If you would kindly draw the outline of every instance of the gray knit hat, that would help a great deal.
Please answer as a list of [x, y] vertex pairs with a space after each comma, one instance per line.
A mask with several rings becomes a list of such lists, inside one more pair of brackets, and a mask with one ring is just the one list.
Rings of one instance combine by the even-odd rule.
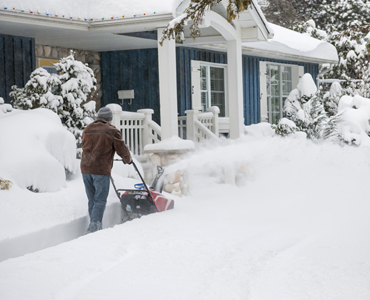
[[99, 119], [103, 119], [107, 121], [111, 121], [113, 117], [113, 115], [111, 109], [107, 107], [102, 107], [104, 108], [100, 108], [98, 112], [97, 117]]

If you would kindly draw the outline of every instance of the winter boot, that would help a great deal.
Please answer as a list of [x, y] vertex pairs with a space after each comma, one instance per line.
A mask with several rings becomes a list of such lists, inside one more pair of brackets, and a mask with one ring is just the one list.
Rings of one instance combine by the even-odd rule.
[[91, 222], [88, 228], [87, 229], [86, 234], [92, 233], [94, 232], [102, 229], [102, 223], [98, 221], [91, 221]]

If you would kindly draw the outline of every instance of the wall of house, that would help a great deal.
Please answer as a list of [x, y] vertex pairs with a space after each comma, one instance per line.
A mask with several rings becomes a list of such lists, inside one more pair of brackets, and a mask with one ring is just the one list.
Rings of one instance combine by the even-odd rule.
[[259, 65], [260, 61], [264, 61], [285, 64], [292, 64], [297, 65], [304, 66], [304, 72], [311, 74], [316, 84], [316, 78], [319, 72], [319, 65], [312, 63], [302, 63], [283, 60], [273, 59], [268, 58], [243, 55], [243, 80], [246, 84], [245, 83], [243, 88], [244, 98], [244, 111], [245, 125], [255, 124], [260, 122], [261, 113], [260, 112], [260, 85], [259, 78], [260, 74]]
[[23, 87], [28, 80], [31, 73], [35, 68], [35, 44], [34, 39], [30, 38], [12, 36], [4, 35], [0, 35], [0, 97], [2, 97], [6, 103], [10, 103], [11, 98], [8, 96], [11, 91], [11, 86], [16, 85], [19, 87]]
[[101, 52], [102, 87], [102, 98], [101, 100], [102, 106], [112, 103], [122, 104], [122, 101], [118, 99], [118, 90], [134, 90], [134, 98], [130, 106], [129, 100], [124, 100], [122, 107], [124, 111], [136, 111], [142, 108], [152, 108], [155, 112], [152, 119], [158, 123], [160, 122], [159, 111], [160, 111], [159, 94], [158, 63], [158, 56], [157, 49], [145, 49], [141, 50], [131, 50], [115, 52]]
[[[126, 99], [123, 104], [123, 110], [130, 111], [136, 111], [141, 108], [153, 108], [155, 112], [153, 119], [159, 124], [159, 111], [160, 107], [159, 100], [158, 59], [157, 49], [147, 49], [143, 50], [131, 50], [116, 52], [101, 52], [102, 85], [102, 106], [111, 103], [122, 103], [117, 96], [117, 91], [135, 89], [135, 97], [131, 106]], [[288, 64], [303, 65], [306, 73], [310, 73], [315, 80], [318, 73], [318, 64], [304, 63], [300, 63], [282, 60], [268, 59], [267, 58], [243, 55], [243, 80], [245, 83], [243, 88], [244, 94], [244, 116], [246, 125], [254, 124], [260, 122], [260, 98], [259, 75], [259, 61], [267, 61]], [[179, 115], [185, 115], [185, 111], [192, 108], [191, 101], [191, 60], [196, 60], [214, 63], [227, 64], [227, 54], [223, 52], [212, 51], [183, 47], [176, 48], [177, 60], [177, 77], [178, 111]]]

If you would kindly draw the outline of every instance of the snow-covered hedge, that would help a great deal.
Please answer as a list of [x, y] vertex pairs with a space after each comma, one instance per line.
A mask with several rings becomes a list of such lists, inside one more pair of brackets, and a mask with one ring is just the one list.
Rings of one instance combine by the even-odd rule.
[[12, 86], [12, 91], [9, 95], [14, 98], [13, 104], [15, 108], [28, 109], [33, 109], [41, 107], [50, 109], [57, 113], [62, 121], [62, 124], [72, 132], [80, 144], [82, 131], [92, 120], [95, 115], [95, 101], [89, 101], [88, 96], [93, 88], [96, 81], [93, 70], [78, 60], [75, 61], [73, 51], [70, 56], [60, 59], [62, 60], [54, 65], [59, 74], [51, 74], [42, 68], [38, 68], [31, 73], [30, 78], [23, 89], [16, 86]]
[[42, 108], [26, 111], [14, 109], [12, 113], [4, 114], [0, 114], [0, 139], [1, 143], [0, 152], [0, 177], [11, 181], [22, 188], [28, 188], [33, 190], [43, 192], [54, 192], [65, 186], [66, 182], [66, 171], [74, 174], [77, 170], [76, 159], [76, 145], [74, 136], [62, 125], [59, 116], [50, 110]]

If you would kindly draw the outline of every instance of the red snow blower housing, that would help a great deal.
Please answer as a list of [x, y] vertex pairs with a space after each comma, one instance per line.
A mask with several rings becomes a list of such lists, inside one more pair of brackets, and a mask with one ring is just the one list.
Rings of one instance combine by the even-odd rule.
[[[120, 200], [124, 213], [123, 222], [137, 218], [140, 218], [141, 216], [172, 209], [174, 208], [174, 201], [165, 197], [160, 193], [148, 188], [134, 162], [132, 160], [132, 164], [139, 176], [142, 182], [134, 185], [135, 189], [116, 189], [112, 176], [111, 179], [112, 183], [117, 195]], [[158, 178], [157, 176], [154, 182], [157, 182]], [[162, 175], [163, 172], [158, 175]]]

